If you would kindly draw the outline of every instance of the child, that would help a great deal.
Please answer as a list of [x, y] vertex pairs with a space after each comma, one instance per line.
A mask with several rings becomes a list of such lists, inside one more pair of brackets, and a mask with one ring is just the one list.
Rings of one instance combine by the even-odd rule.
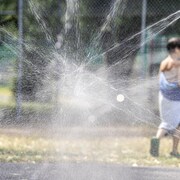
[[153, 156], [158, 156], [159, 154], [159, 140], [163, 137], [169, 134], [171, 134], [173, 138], [173, 145], [171, 155], [176, 157], [180, 157], [180, 155], [178, 152], [178, 146], [180, 135], [179, 130], [180, 132], [180, 38], [171, 38], [168, 42], [167, 46], [167, 50], [169, 54], [169, 55], [166, 59], [161, 62], [160, 69], [160, 74], [159, 78], [160, 82], [159, 101], [159, 109], [160, 111], [161, 123], [157, 132], [156, 137], [151, 139], [151, 143], [150, 154]]

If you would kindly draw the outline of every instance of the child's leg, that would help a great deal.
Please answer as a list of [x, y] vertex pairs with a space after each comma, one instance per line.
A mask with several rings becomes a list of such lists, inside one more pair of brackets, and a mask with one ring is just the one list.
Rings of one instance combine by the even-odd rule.
[[173, 135], [173, 143], [172, 152], [176, 154], [178, 153], [178, 147], [180, 136], [180, 127], [178, 127], [175, 131]]
[[165, 136], [168, 135], [168, 131], [164, 129], [160, 129], [162, 128], [158, 129], [156, 136], [157, 139], [160, 139]]

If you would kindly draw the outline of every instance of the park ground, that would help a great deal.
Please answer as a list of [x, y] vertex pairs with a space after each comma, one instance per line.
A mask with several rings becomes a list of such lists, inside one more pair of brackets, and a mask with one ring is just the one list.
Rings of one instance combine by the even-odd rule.
[[54, 162], [70, 162], [81, 163], [85, 162], [87, 163], [91, 162], [96, 163], [117, 164], [137, 167], [146, 166], [180, 167], [179, 159], [170, 156], [171, 146], [172, 145], [171, 138], [166, 138], [161, 141], [160, 152], [160, 156], [156, 158], [150, 156], [149, 152], [150, 140], [151, 136], [155, 133], [155, 129], [139, 126], [141, 127], [130, 127], [127, 133], [127, 127], [102, 127], [86, 128], [78, 127], [53, 129], [37, 128], [1, 128], [0, 133], [0, 162], [20, 162], [31, 163]]

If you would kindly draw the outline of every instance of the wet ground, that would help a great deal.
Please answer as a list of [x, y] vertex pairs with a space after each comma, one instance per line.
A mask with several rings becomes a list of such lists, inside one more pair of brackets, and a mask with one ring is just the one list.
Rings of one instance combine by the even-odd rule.
[[74, 163], [44, 164], [39, 164], [17, 163], [0, 163], [0, 180], [175, 180], [179, 179], [180, 175], [179, 168], [170, 168], [148, 167], [130, 167], [119, 165], [110, 164], [84, 163]]

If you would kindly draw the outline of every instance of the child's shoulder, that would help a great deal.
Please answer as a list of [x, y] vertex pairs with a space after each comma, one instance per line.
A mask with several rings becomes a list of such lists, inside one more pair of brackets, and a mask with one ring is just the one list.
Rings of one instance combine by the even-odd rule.
[[170, 58], [169, 57], [165, 58], [165, 59], [161, 61], [161, 66], [163, 64], [167, 64], [170, 60]]
[[172, 69], [173, 65], [173, 61], [172, 58], [168, 57], [162, 61], [160, 65], [160, 71], [163, 71], [161, 72], [166, 71], [170, 71], [168, 70]]

